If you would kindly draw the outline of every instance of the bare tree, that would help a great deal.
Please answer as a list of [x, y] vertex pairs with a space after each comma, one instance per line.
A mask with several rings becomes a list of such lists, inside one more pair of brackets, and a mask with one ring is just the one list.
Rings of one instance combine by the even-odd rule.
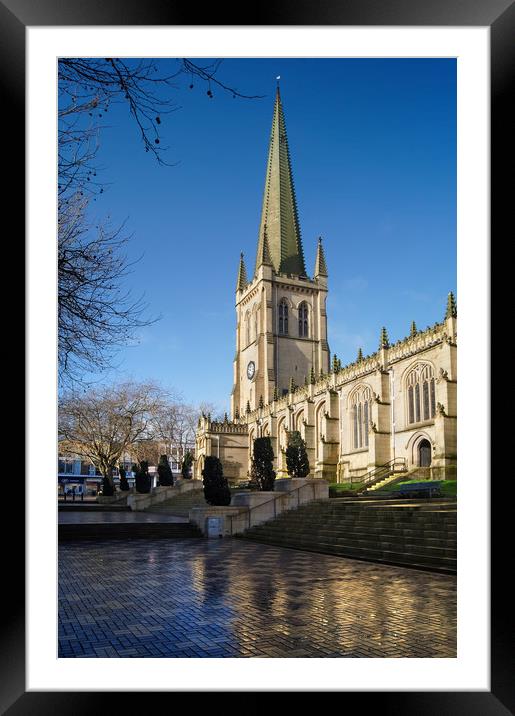
[[142, 444], [150, 444], [155, 438], [154, 418], [162, 408], [166, 398], [161, 388], [152, 382], [144, 383], [128, 382], [110, 387], [98, 387], [83, 393], [71, 392], [63, 396], [59, 402], [59, 437], [61, 450], [88, 460], [97, 468], [108, 482], [113, 485], [112, 473], [114, 469], [125, 453], [131, 453], [141, 448]]
[[68, 386], [80, 380], [83, 373], [91, 369], [99, 371], [110, 367], [115, 351], [133, 339], [138, 329], [157, 320], [144, 317], [143, 299], [133, 299], [125, 287], [131, 265], [124, 254], [127, 237], [122, 238], [122, 227], [113, 230], [98, 222], [93, 223], [88, 211], [89, 201], [104, 190], [97, 158], [104, 118], [113, 103], [125, 103], [138, 131], [145, 151], [150, 152], [159, 163], [166, 164], [160, 134], [165, 116], [179, 108], [174, 95], [184, 77], [189, 77], [190, 88], [198, 78], [207, 88], [207, 95], [212, 98], [215, 86], [235, 96], [250, 98], [225, 84], [216, 76], [221, 60], [202, 66], [185, 59], [171, 60], [104, 58], [61, 58], [58, 63], [59, 96], [58, 117], [58, 253], [59, 371], [61, 383]]
[[59, 109], [58, 161], [59, 169], [59, 197], [63, 200], [78, 193], [103, 191], [103, 186], [98, 177], [98, 167], [95, 163], [101, 129], [112, 103], [125, 103], [137, 129], [145, 151], [152, 154], [159, 163], [168, 164], [163, 157], [167, 147], [163, 147], [161, 134], [165, 116], [181, 108], [176, 101], [177, 91], [185, 80], [189, 82], [189, 88], [193, 89], [197, 80], [204, 87], [209, 98], [214, 98], [213, 87], [237, 97], [248, 99], [261, 98], [257, 95], [246, 95], [222, 81], [218, 75], [222, 59], [201, 66], [185, 58], [170, 59], [80, 58], [60, 58], [58, 65]]
[[60, 213], [58, 219], [58, 335], [59, 343], [58, 360], [60, 377], [63, 383], [78, 380], [84, 371], [95, 369], [100, 371], [110, 366], [112, 358], [118, 347], [129, 344], [135, 337], [138, 329], [151, 323], [152, 319], [142, 317], [145, 307], [141, 297], [135, 300], [126, 280], [130, 273], [132, 265], [124, 252], [128, 237], [122, 235], [122, 230], [98, 225], [94, 229], [88, 224], [86, 216], [88, 199], [76, 197]]

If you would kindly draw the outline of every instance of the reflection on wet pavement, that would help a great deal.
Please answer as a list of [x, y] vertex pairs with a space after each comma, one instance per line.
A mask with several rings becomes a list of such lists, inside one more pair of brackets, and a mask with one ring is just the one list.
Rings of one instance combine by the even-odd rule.
[[59, 546], [59, 657], [416, 657], [456, 657], [456, 577], [232, 540], [140, 540], [72, 542]]

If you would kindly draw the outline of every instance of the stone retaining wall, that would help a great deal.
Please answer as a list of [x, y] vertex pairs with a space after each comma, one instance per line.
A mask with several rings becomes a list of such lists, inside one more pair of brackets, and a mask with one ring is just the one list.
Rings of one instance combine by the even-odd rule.
[[275, 491], [265, 492], [243, 492], [234, 494], [231, 501], [231, 505], [222, 507], [217, 506], [197, 507], [190, 510], [189, 516], [190, 522], [197, 526], [205, 537], [224, 537], [242, 533], [250, 527], [272, 520], [284, 511], [295, 509], [299, 506], [317, 500], [325, 500], [329, 498], [329, 486], [326, 481], [319, 479], [288, 478], [275, 481]]

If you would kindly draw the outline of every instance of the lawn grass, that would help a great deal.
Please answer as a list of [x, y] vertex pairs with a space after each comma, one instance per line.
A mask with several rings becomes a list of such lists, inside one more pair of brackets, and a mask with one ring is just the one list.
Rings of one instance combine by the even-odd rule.
[[363, 483], [353, 482], [352, 485], [349, 483], [329, 483], [329, 496], [332, 497], [338, 496], [341, 493], [356, 492], [363, 488]]
[[[440, 487], [443, 497], [457, 497], [457, 480], [445, 480], [441, 482]], [[409, 484], [425, 482], [432, 482], [429, 480], [412, 479], [397, 483], [394, 485], [386, 485], [383, 487], [378, 489], [377, 492], [383, 492], [381, 491], [390, 492], [397, 491], [405, 485]]]

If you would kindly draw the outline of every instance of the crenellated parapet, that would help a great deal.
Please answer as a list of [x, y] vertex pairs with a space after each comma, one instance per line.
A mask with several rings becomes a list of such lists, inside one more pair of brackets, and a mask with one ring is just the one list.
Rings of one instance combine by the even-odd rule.
[[[336, 371], [314, 378], [314, 382], [307, 385], [295, 387], [291, 392], [261, 407], [247, 413], [242, 420], [247, 424], [280, 413], [288, 408], [317, 398], [328, 391], [333, 391], [346, 384], [378, 371], [385, 372], [387, 365], [406, 359], [435, 346], [449, 342], [446, 321], [428, 327], [424, 330], [417, 330], [413, 328], [410, 335], [393, 343], [384, 343], [382, 348], [371, 355], [364, 356], [360, 350], [357, 360], [345, 366], [341, 366], [338, 361]], [[386, 366], [382, 359], [382, 351], [386, 360]], [[383, 330], [381, 334], [384, 339]]]
[[208, 427], [208, 431], [212, 433], [237, 434], [243, 435], [247, 433], [248, 428], [246, 423], [226, 422], [210, 422]]

